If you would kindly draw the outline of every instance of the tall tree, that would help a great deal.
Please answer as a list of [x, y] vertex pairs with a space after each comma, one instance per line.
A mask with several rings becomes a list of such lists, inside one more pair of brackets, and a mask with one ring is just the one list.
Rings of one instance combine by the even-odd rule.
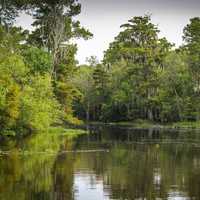
[[18, 16], [19, 12], [23, 5], [22, 0], [0, 0], [0, 25], [6, 26], [7, 28], [12, 25], [16, 17]]
[[162, 69], [163, 65], [163, 60], [165, 56], [169, 50], [171, 45], [167, 41], [165, 38], [159, 39], [158, 36], [159, 30], [155, 25], [151, 23], [151, 19], [149, 15], [144, 16], [134, 17], [128, 21], [128, 23], [124, 24], [120, 27], [124, 29], [115, 39], [115, 42], [111, 43], [110, 48], [106, 51], [105, 56], [104, 62], [109, 65], [116, 62], [123, 61], [127, 63], [129, 70], [130, 79], [132, 79], [132, 87], [134, 88], [136, 96], [134, 95], [136, 99], [135, 102], [138, 102], [140, 111], [143, 107], [142, 116], [147, 118], [153, 121], [153, 116], [156, 109], [154, 109], [155, 106], [154, 97], [156, 94], [158, 85], [157, 77], [158, 69]]
[[184, 32], [183, 38], [186, 44], [185, 43], [185, 48], [188, 53], [188, 61], [189, 67], [193, 77], [193, 79], [196, 85], [196, 93], [197, 91], [200, 95], [200, 19], [199, 17], [195, 17], [195, 18], [190, 19], [190, 24], [189, 24], [184, 28]]
[[54, 86], [54, 91], [66, 114], [65, 118], [69, 118], [73, 119], [73, 114], [72, 103], [79, 95], [77, 88], [75, 88], [71, 81], [74, 74], [76, 70], [77, 63], [75, 59], [75, 55], [77, 51], [77, 47], [76, 44], [73, 44], [72, 39], [77, 38], [81, 38], [88, 39], [93, 36], [89, 31], [81, 26], [79, 21], [73, 19], [73, 17], [79, 14], [81, 10], [81, 4], [76, 0], [60, 0], [52, 1], [44, 0], [40, 1], [32, 0], [29, 7], [32, 12], [31, 13], [35, 21], [34, 21], [33, 25], [35, 29], [28, 39], [28, 42], [33, 45], [46, 49], [51, 54], [52, 60], [51, 74]]
[[185, 44], [183, 48], [186, 52], [188, 56], [187, 59], [187, 61], [191, 75], [194, 84], [194, 88], [193, 88], [195, 96], [197, 96], [195, 98], [197, 103], [196, 106], [196, 113], [197, 111], [196, 119], [199, 120], [200, 118], [200, 107], [198, 101], [199, 103], [200, 87], [200, 19], [199, 17], [195, 17], [195, 18], [190, 19], [190, 23], [185, 27], [183, 33], [184, 33], [183, 38], [185, 42]]
[[96, 99], [95, 92], [94, 84], [93, 73], [94, 68], [91, 66], [85, 65], [81, 65], [78, 70], [78, 72], [74, 78], [74, 80], [73, 82], [77, 87], [81, 93], [81, 97], [76, 103], [76, 111], [79, 117], [86, 118], [87, 122], [88, 121], [92, 119], [92, 117], [91, 113], [94, 108]]
[[92, 37], [92, 34], [87, 30], [82, 27], [81, 26], [79, 21], [73, 20], [73, 17], [79, 14], [81, 10], [81, 4], [76, 0], [61, 0], [51, 1], [44, 0], [40, 1], [32, 1], [32, 15], [35, 20], [33, 25], [36, 29], [35, 30], [30, 37], [29, 41], [33, 44], [47, 48], [49, 52], [51, 52], [53, 58], [52, 73], [54, 76], [60, 63], [61, 57], [65, 56], [68, 49], [66, 48], [72, 38], [78, 38], [82, 37], [85, 39]]

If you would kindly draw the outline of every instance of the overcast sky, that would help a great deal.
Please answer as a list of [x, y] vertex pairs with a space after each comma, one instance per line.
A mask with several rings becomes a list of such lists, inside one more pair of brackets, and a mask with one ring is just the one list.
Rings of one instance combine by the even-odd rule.
[[[120, 31], [120, 25], [127, 22], [127, 20], [134, 16], [143, 15], [146, 13], [152, 14], [152, 22], [157, 25], [161, 31], [160, 36], [165, 36], [170, 42], [175, 43], [178, 47], [182, 42], [182, 31], [184, 26], [188, 23], [190, 18], [197, 16], [200, 16], [200, 0], [80, 0], [82, 6], [82, 10], [81, 14], [77, 17], [81, 22], [81, 24], [90, 30], [94, 35], [93, 39], [89, 40], [90, 41], [79, 40], [78, 43], [79, 50], [78, 51], [77, 58], [80, 64], [85, 63], [85, 59], [92, 55], [96, 55], [100, 61], [103, 56], [103, 51], [108, 48], [109, 44]], [[30, 28], [31, 18], [23, 15], [16, 22], [20, 24], [26, 28]]]

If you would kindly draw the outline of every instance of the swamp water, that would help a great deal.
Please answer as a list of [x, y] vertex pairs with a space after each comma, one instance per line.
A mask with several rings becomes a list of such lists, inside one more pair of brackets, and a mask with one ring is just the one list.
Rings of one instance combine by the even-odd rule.
[[81, 135], [73, 139], [68, 137], [54, 134], [40, 134], [29, 137], [19, 141], [7, 140], [1, 142], [0, 148], [1, 152], [0, 157], [0, 200], [106, 200], [161, 199], [177, 200], [200, 199], [200, 131], [147, 130], [137, 129], [126, 127], [94, 126], [90, 128], [90, 134], [86, 135]]

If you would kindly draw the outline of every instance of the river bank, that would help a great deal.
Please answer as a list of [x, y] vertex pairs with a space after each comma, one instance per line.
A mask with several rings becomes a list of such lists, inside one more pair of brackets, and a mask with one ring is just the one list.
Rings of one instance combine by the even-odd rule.
[[7, 131], [5, 135], [5, 131], [4, 133], [0, 133], [0, 140], [6, 138], [6, 137], [13, 138], [25, 138], [25, 137], [37, 134], [37, 135], [40, 134], [44, 135], [47, 134], [52, 134], [62, 136], [66, 136], [70, 138], [74, 138], [80, 136], [78, 135], [87, 134], [87, 131], [79, 128], [66, 127], [62, 126], [56, 126], [54, 127], [50, 127], [48, 130], [42, 131], [37, 132], [28, 134], [15, 134], [15, 132], [13, 131]]
[[115, 126], [131, 126], [135, 128], [139, 128], [143, 129], [144, 128], [146, 129], [150, 128], [157, 129], [200, 129], [200, 121], [193, 122], [185, 121], [181, 122], [163, 123], [159, 123], [146, 120], [133, 120], [135, 121], [130, 121], [112, 122], [105, 122], [107, 123], [101, 122], [91, 122], [88, 124], [93, 125], [102, 125], [100, 124]]

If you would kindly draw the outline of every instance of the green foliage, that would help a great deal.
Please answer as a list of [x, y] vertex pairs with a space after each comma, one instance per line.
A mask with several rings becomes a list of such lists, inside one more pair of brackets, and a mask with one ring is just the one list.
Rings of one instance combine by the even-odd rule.
[[[0, 84], [0, 121], [1, 133], [5, 135], [13, 135], [13, 131], [22, 134], [29, 131], [35, 131], [44, 130], [48, 128], [51, 124], [55, 123], [60, 116], [60, 108], [58, 102], [54, 96], [51, 78], [47, 71], [45, 72], [44, 66], [51, 61], [47, 55], [42, 50], [34, 49], [29, 49], [24, 53], [24, 57], [19, 54], [21, 50], [15, 45], [19, 45], [17, 38], [11, 40], [13, 44], [13, 47], [18, 48], [18, 50], [14, 51], [6, 44], [11, 43], [6, 39], [11, 38], [11, 34], [6, 35], [6, 32], [4, 32], [4, 37], [1, 42], [2, 45], [0, 49]], [[35, 54], [37, 54], [37, 58], [36, 60]]]
[[22, 0], [0, 0], [0, 25], [4, 25], [8, 27], [7, 28], [12, 25], [16, 17], [18, 16], [19, 12], [22, 8], [23, 4]]
[[[30, 63], [31, 67], [36, 66], [37, 69], [48, 70], [51, 75], [54, 88], [54, 93], [56, 96], [56, 98], [61, 105], [61, 108], [64, 113], [64, 118], [63, 120], [69, 123], [80, 123], [78, 119], [73, 116], [73, 110], [72, 105], [75, 99], [79, 98], [80, 94], [76, 87], [72, 84], [72, 80], [76, 72], [76, 68], [77, 62], [75, 59], [75, 55], [77, 51], [77, 47], [76, 44], [71, 44], [71, 39], [76, 38], [81, 38], [88, 39], [92, 37], [92, 34], [88, 30], [81, 26], [80, 22], [72, 18], [80, 13], [80, 5], [77, 1], [73, 0], [55, 1], [45, 1], [39, 2], [34, 0], [30, 2], [31, 8], [34, 12], [33, 16], [34, 20], [33, 26], [37, 28], [29, 35], [28, 39], [28, 43], [34, 46], [41, 48], [47, 49], [51, 56], [52, 60], [50, 68], [46, 61], [46, 59], [43, 63], [36, 61], [38, 65], [37, 67], [33, 62]], [[29, 57], [33, 55], [31, 51], [27, 58], [28, 63], [30, 61]], [[34, 54], [38, 57], [38, 53]], [[39, 57], [44, 58], [42, 55]], [[35, 61], [35, 58], [31, 59]], [[45, 60], [43, 59], [41, 61]]]
[[[164, 65], [164, 70], [160, 75], [159, 80], [160, 78], [160, 85], [158, 94], [156, 98], [156, 100], [160, 105], [160, 117], [162, 122], [171, 121], [184, 120], [182, 119], [189, 120], [193, 119], [193, 118], [191, 114], [193, 113], [188, 113], [188, 115], [185, 111], [189, 108], [190, 101], [192, 97], [193, 92], [193, 87], [190, 76], [188, 67], [184, 61], [183, 60], [184, 55], [179, 54], [174, 52], [171, 52], [166, 58]], [[194, 106], [193, 109], [194, 111]]]
[[55, 123], [59, 117], [61, 113], [59, 111], [59, 105], [54, 96], [51, 84], [51, 79], [49, 75], [41, 76], [42, 75], [38, 75], [34, 77], [32, 77], [29, 81], [29, 82], [24, 88], [22, 93], [21, 102], [21, 113], [19, 123], [23, 125], [21, 126], [27, 127], [32, 131], [38, 131], [45, 130], [49, 128], [51, 124]]
[[50, 74], [52, 64], [52, 60], [51, 55], [43, 50], [36, 47], [27, 47], [29, 48], [25, 48], [22, 53], [24, 58], [24, 61], [27, 66], [28, 67], [31, 74], [35, 74], [39, 73], [40, 74], [44, 74], [49, 72]]
[[[52, 57], [52, 67], [51, 71], [52, 75], [56, 80], [57, 71], [61, 69], [66, 63], [62, 61], [67, 59], [65, 55], [70, 54], [73, 49], [72, 54], [74, 54], [74, 45], [71, 45], [70, 40], [74, 38], [81, 38], [88, 39], [92, 37], [91, 33], [83, 27], [81, 27], [80, 22], [73, 19], [72, 17], [79, 14], [81, 9], [80, 5], [76, 0], [52, 1], [45, 1], [39, 2], [32, 0], [33, 12], [33, 17], [35, 20], [32, 25], [37, 28], [29, 35], [28, 42], [35, 46], [46, 48], [51, 53]], [[75, 50], [76, 53], [76, 47]]]
[[77, 90], [75, 86], [70, 82], [65, 82], [57, 81], [56, 84], [55, 89], [55, 93], [59, 102], [60, 103], [62, 107], [62, 111], [64, 112], [64, 116], [63, 120], [71, 124], [71, 123], [76, 122], [79, 124], [79, 121], [77, 120], [73, 117], [73, 111], [72, 104], [75, 99], [79, 98], [80, 94], [79, 90]]
[[19, 53], [20, 49], [23, 45], [21, 45], [25, 40], [28, 33], [28, 31], [24, 30], [20, 27], [11, 27], [9, 28], [9, 32], [6, 31], [6, 27], [0, 25], [0, 42], [1, 46], [0, 51], [0, 59], [2, 59], [4, 55], [7, 56], [7, 54], [12, 53]]
[[[73, 19], [73, 17], [80, 13], [80, 4], [75, 0], [66, 0], [50, 1], [44, 0], [40, 1], [32, 0], [28, 1], [24, 0], [17, 0], [15, 1], [0, 1], [0, 69], [0, 126], [2, 134], [9, 135], [12, 131], [23, 134], [27, 132], [38, 132], [49, 128], [52, 124], [57, 123], [62, 121], [70, 123], [80, 124], [82, 122], [73, 116], [73, 102], [81, 96], [79, 90], [73, 85], [72, 80], [76, 72], [77, 61], [75, 59], [77, 48], [76, 44], [71, 44], [71, 39], [76, 38], [81, 38], [88, 39], [93, 36], [88, 30], [81, 26], [80, 22]], [[32, 33], [25, 31], [20, 28], [11, 26], [15, 19], [21, 11], [25, 11], [33, 17], [34, 21], [32, 25], [36, 27]]]
[[184, 46], [185, 51], [187, 52], [188, 58], [187, 56], [187, 61], [195, 86], [195, 90], [198, 95], [200, 94], [200, 18], [198, 17], [190, 19], [190, 24], [188, 24], [184, 29], [184, 34], [183, 38], [186, 43]]
[[[200, 53], [200, 39], [199, 35], [200, 29], [200, 18], [192, 18], [190, 22], [184, 29], [184, 39], [186, 43], [184, 46], [176, 50], [172, 50], [172, 45], [164, 38], [158, 38], [159, 29], [151, 22], [150, 16], [140, 16], [131, 18], [127, 23], [121, 26], [123, 29], [110, 45], [104, 56], [103, 65], [98, 65], [93, 57], [90, 65], [91, 73], [90, 78], [81, 76], [80, 86], [82, 83], [83, 98], [85, 103], [80, 102], [76, 104], [77, 113], [86, 112], [80, 116], [89, 115], [91, 119], [95, 120], [112, 121], [130, 121], [138, 119], [148, 120], [152, 121], [165, 123], [179, 121], [199, 121], [200, 112], [199, 89], [200, 78], [199, 73]], [[84, 73], [82, 69], [79, 73]]]
[[21, 131], [20, 127], [29, 130], [35, 131], [47, 129], [52, 123], [56, 122], [59, 116], [59, 106], [53, 94], [53, 89], [51, 85], [51, 79], [48, 74], [44, 75], [39, 75], [28, 77], [27, 76], [29, 73], [28, 67], [24, 63], [22, 57], [14, 54], [3, 60], [0, 64], [0, 68], [1, 72], [0, 77], [1, 86], [0, 93], [0, 124], [2, 131], [11, 129], [14, 130], [16, 129]]
[[13, 54], [7, 57], [4, 57], [4, 59], [0, 61], [0, 84], [1, 82], [0, 91], [0, 113], [1, 111], [0, 120], [0, 127], [3, 129], [11, 128], [15, 126], [16, 126], [16, 121], [18, 120], [20, 111], [20, 102], [21, 90], [21, 86], [25, 80], [26, 68], [23, 62], [21, 57]]
[[[100, 121], [131, 121], [139, 119], [160, 122], [199, 121], [200, 117], [200, 64], [200, 17], [193, 18], [183, 31], [185, 44], [180, 49], [172, 50], [172, 45], [164, 38], [159, 38], [159, 28], [152, 23], [149, 15], [133, 17], [125, 24], [121, 25], [122, 30], [110, 45], [105, 52], [103, 62], [99, 63], [94, 55], [87, 59], [89, 65], [77, 67], [75, 56], [77, 51], [77, 45], [71, 42], [74, 38], [90, 39], [92, 35], [88, 30], [81, 26], [80, 22], [73, 18], [80, 13], [81, 5], [74, 0], [41, 1], [31, 0], [1, 1], [0, 6], [0, 29], [0, 127], [5, 135], [12, 135], [13, 131], [17, 133], [21, 133], [45, 130], [55, 123], [60, 122], [78, 124], [82, 122], [76, 116], [82, 119]], [[20, 28], [12, 26], [13, 21], [22, 9], [33, 16], [35, 30], [31, 33]]]

